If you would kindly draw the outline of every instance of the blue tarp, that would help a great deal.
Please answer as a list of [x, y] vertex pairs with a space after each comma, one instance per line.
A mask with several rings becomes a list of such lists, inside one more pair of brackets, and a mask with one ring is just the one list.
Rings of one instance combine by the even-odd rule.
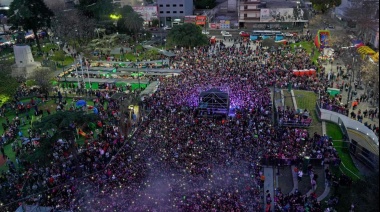
[[84, 100], [78, 100], [76, 103], [76, 107], [82, 107], [86, 105], [86, 101]]

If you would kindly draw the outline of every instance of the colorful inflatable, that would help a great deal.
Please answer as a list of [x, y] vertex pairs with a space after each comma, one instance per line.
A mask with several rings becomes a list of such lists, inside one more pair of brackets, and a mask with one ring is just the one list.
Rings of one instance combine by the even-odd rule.
[[319, 30], [317, 33], [317, 34], [314, 40], [315, 46], [319, 49], [324, 48], [329, 46], [330, 44], [328, 43], [330, 38], [330, 31], [328, 30]]

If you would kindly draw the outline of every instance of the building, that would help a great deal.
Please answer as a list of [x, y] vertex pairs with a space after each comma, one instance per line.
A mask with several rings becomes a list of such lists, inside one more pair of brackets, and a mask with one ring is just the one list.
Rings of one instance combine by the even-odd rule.
[[144, 6], [144, 0], [112, 0], [113, 3], [119, 5], [121, 6], [119, 7], [122, 7], [126, 5], [135, 6]]
[[162, 26], [172, 26], [184, 22], [184, 17], [186, 16], [193, 15], [194, 5], [193, 6], [193, 1], [185, 0], [157, 0], [158, 14], [161, 25]]
[[260, 0], [238, 0], [238, 16], [239, 28], [252, 29], [273, 29], [288, 28], [296, 26], [301, 27], [308, 22], [308, 17], [309, 9], [306, 4], [302, 0], [298, 1], [268, 0], [264, 1]]

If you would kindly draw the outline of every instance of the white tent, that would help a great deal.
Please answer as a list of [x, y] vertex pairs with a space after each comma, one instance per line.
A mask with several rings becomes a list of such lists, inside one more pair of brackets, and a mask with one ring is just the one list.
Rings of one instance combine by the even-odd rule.
[[145, 97], [150, 96], [157, 91], [159, 84], [159, 82], [157, 81], [155, 81], [151, 83], [140, 93], [140, 97], [142, 101], [143, 101]]

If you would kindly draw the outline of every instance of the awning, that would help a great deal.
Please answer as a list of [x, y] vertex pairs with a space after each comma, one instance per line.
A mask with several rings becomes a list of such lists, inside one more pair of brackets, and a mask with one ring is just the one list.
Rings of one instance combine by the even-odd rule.
[[360, 40], [352, 40], [353, 47], [354, 45], [357, 49], [358, 48], [362, 46], [364, 46], [364, 43]]
[[373, 61], [377, 63], [379, 60], [379, 52], [378, 52], [372, 56], [370, 57], [374, 60]]
[[375, 55], [376, 53], [374, 50], [367, 46], [362, 46], [357, 49], [357, 50], [360, 54], [365, 55]]

